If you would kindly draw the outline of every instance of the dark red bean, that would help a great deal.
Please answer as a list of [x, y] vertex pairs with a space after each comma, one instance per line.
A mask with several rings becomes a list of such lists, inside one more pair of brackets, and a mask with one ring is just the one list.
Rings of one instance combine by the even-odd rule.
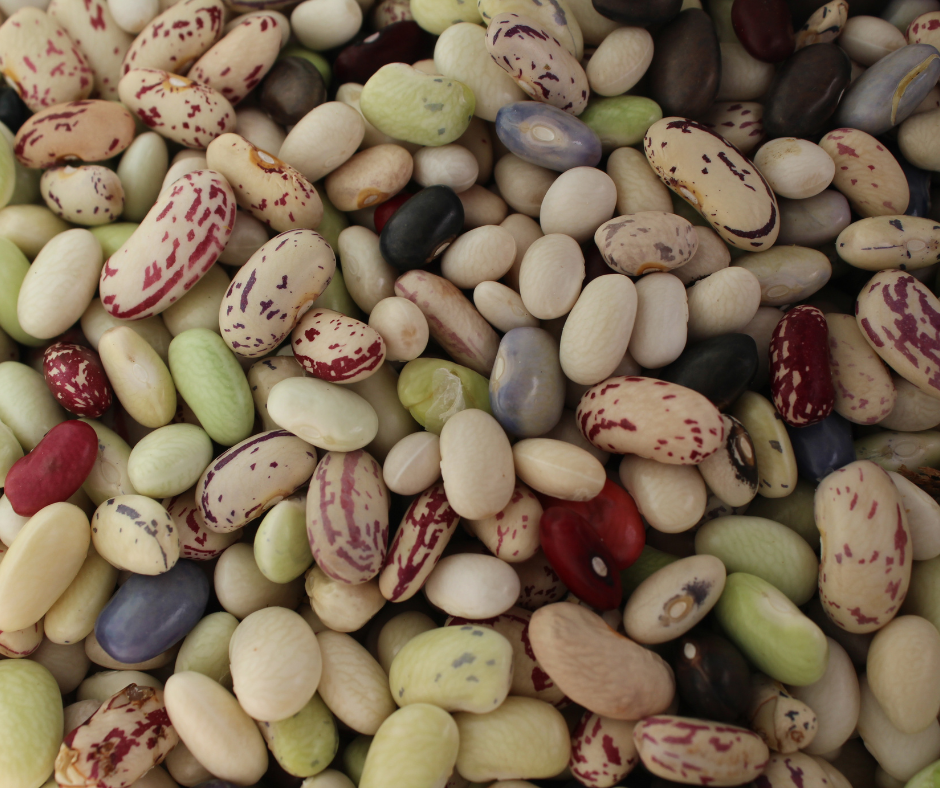
[[828, 344], [828, 327], [823, 313], [817, 307], [802, 305], [790, 310], [778, 324], [773, 333], [770, 346], [771, 387], [774, 404], [786, 424], [795, 427], [809, 426], [826, 418], [833, 410], [835, 393], [829, 369]]
[[608, 478], [601, 492], [595, 498], [585, 502], [568, 501], [547, 496], [539, 496], [544, 509], [559, 507], [568, 509], [579, 514], [600, 537], [611, 554], [617, 571], [630, 567], [639, 557], [646, 542], [646, 532], [638, 509], [630, 493]]
[[89, 474], [97, 457], [98, 445], [97, 434], [92, 427], [82, 421], [66, 421], [51, 429], [33, 450], [15, 463], [7, 473], [4, 491], [14, 511], [19, 515], [30, 517], [46, 506], [66, 500], [77, 491]]
[[795, 42], [790, 9], [784, 0], [734, 0], [731, 11], [731, 19], [734, 31], [745, 50], [755, 58], [766, 62], [775, 63], [785, 60], [794, 50]]
[[363, 40], [348, 46], [339, 53], [333, 65], [337, 85], [349, 82], [363, 84], [384, 65], [400, 62], [413, 63], [419, 60], [433, 57], [435, 37], [425, 31], [415, 21], [402, 21], [387, 26]]
[[407, 192], [402, 192], [397, 195], [380, 204], [375, 210], [373, 217], [376, 233], [381, 233], [385, 225], [395, 212], [414, 195]]
[[599, 610], [609, 610], [618, 607], [622, 598], [622, 587], [614, 559], [603, 541], [582, 516], [567, 508], [555, 507], [544, 511], [540, 521], [540, 542], [546, 557], [562, 581], [574, 595], [587, 604]]
[[109, 408], [114, 398], [111, 387], [98, 355], [94, 350], [77, 344], [59, 342], [47, 347], [43, 357], [43, 374], [48, 387], [61, 406], [71, 413], [88, 418], [97, 418]]

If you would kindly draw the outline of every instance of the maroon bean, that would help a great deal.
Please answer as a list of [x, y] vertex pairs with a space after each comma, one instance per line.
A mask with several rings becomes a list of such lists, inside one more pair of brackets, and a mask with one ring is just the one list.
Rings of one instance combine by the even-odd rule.
[[785, 0], [734, 0], [731, 12], [731, 18], [734, 31], [745, 50], [755, 58], [766, 62], [775, 63], [784, 60], [794, 51], [795, 41], [790, 10]]
[[112, 404], [113, 396], [111, 387], [98, 355], [94, 350], [80, 345], [66, 342], [57, 342], [46, 349], [43, 358], [43, 373], [48, 387], [59, 404], [68, 411], [81, 417], [96, 418], [103, 414]]
[[770, 346], [771, 386], [774, 405], [786, 423], [796, 428], [818, 423], [832, 412], [834, 404], [834, 388], [828, 366], [828, 327], [823, 313], [817, 307], [802, 305], [790, 310], [774, 329]]
[[432, 57], [436, 39], [424, 30], [414, 21], [400, 21], [383, 28], [359, 42], [351, 44], [341, 51], [334, 62], [333, 67], [337, 85], [350, 82], [363, 84], [384, 65], [399, 62], [411, 63]]

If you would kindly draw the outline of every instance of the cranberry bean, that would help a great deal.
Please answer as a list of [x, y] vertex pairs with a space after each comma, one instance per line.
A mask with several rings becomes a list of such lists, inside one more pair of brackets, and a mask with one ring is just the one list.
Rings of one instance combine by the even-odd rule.
[[770, 346], [773, 401], [786, 423], [794, 427], [808, 426], [823, 420], [833, 411], [835, 391], [829, 372], [828, 327], [823, 313], [815, 307], [804, 305], [791, 309], [775, 328]]
[[43, 374], [47, 384], [58, 402], [71, 413], [88, 418], [98, 418], [112, 405], [113, 392], [98, 354], [90, 348], [66, 342], [58, 342], [48, 347], [43, 354]]

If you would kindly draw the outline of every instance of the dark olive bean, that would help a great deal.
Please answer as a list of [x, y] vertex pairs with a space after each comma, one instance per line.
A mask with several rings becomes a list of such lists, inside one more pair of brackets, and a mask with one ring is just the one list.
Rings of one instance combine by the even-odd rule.
[[337, 85], [349, 82], [364, 84], [379, 68], [390, 63], [401, 62], [412, 63], [422, 59], [433, 57], [435, 38], [424, 30], [414, 21], [402, 21], [390, 25], [369, 36], [363, 40], [345, 47], [337, 56], [333, 66]]
[[827, 122], [836, 110], [839, 100], [851, 77], [851, 64], [847, 55], [833, 43], [821, 43], [808, 46], [796, 52], [786, 60], [778, 71], [765, 99], [763, 121], [765, 131], [770, 138], [791, 136], [816, 140], [825, 129]]
[[441, 254], [463, 229], [464, 214], [463, 205], [455, 192], [447, 186], [437, 185], [421, 190], [399, 208], [387, 221], [380, 235], [380, 251], [385, 260], [402, 271], [425, 267]]
[[593, 8], [603, 16], [626, 25], [639, 26], [657, 25], [668, 22], [679, 14], [682, 4], [682, 0], [592, 0]]
[[30, 117], [31, 113], [16, 91], [11, 87], [5, 86], [0, 89], [0, 120], [9, 130], [15, 134], [26, 120]]
[[795, 43], [790, 11], [784, 0], [735, 0], [732, 6], [731, 17], [733, 28], [744, 49], [755, 58], [766, 62], [775, 63], [784, 60], [793, 52]]
[[263, 108], [276, 122], [286, 126], [295, 124], [309, 112], [326, 101], [327, 95], [326, 86], [320, 73], [312, 63], [305, 59], [297, 57], [287, 57], [276, 63], [266, 77], [261, 88], [260, 101]]
[[702, 630], [690, 633], [680, 639], [673, 665], [680, 699], [691, 709], [692, 715], [723, 722], [734, 722], [745, 712], [750, 700], [750, 674], [746, 660], [732, 643], [719, 635]]
[[676, 361], [654, 373], [655, 377], [690, 388], [704, 395], [721, 410], [729, 408], [747, 388], [757, 373], [759, 359], [756, 342], [750, 335], [735, 333], [714, 337], [686, 348]]
[[717, 34], [710, 18], [702, 10], [693, 8], [685, 11], [656, 35], [654, 45], [654, 55], [649, 71], [649, 96], [660, 105], [664, 116], [678, 116], [696, 119], [706, 113], [713, 103], [718, 92], [721, 72], [721, 53]]

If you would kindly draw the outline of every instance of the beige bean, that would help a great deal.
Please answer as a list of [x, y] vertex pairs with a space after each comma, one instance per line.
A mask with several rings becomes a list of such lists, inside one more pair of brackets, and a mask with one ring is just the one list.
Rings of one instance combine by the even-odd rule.
[[56, 235], [69, 229], [69, 225], [53, 213], [50, 209], [43, 205], [9, 205], [0, 210], [0, 236], [13, 242], [29, 260], [34, 260], [44, 245]]
[[213, 265], [208, 271], [183, 297], [163, 312], [161, 316], [171, 335], [175, 337], [184, 331], [194, 328], [202, 328], [221, 333], [219, 313], [225, 294], [231, 284], [228, 275], [221, 266]]
[[459, 236], [445, 251], [441, 263], [441, 274], [462, 289], [472, 289], [482, 282], [498, 280], [509, 271], [515, 258], [516, 249], [515, 240], [509, 231], [497, 225], [488, 225], [470, 230]]
[[589, 61], [586, 70], [591, 89], [595, 93], [604, 96], [618, 96], [630, 90], [642, 77], [650, 65], [653, 55], [653, 39], [649, 32], [641, 27], [623, 27], [613, 31], [605, 38]]
[[669, 191], [650, 166], [642, 152], [627, 146], [616, 150], [609, 156], [607, 164], [607, 173], [614, 182], [617, 192], [617, 202], [615, 208], [617, 215], [625, 215], [649, 211], [671, 212], [673, 208]]
[[874, 16], [862, 16], [849, 18], [843, 27], [837, 43], [852, 60], [864, 66], [872, 66], [879, 60], [907, 43], [904, 34], [892, 23]]
[[682, 280], [670, 273], [652, 273], [641, 278], [636, 285], [636, 316], [629, 342], [629, 350], [634, 359], [644, 368], [658, 369], [674, 361], [682, 352], [686, 345], [688, 325], [688, 310], [687, 295]]
[[681, 533], [695, 526], [704, 514], [707, 500], [707, 490], [701, 475], [695, 467], [683, 465], [668, 465], [638, 456], [626, 455], [619, 466], [619, 477], [624, 486], [636, 501], [637, 507], [651, 526], [664, 533]]
[[423, 588], [429, 601], [449, 615], [475, 620], [491, 618], [510, 609], [518, 597], [521, 589], [519, 577], [509, 564], [493, 556], [464, 553], [458, 553], [441, 559], [430, 574]]
[[[406, 298], [393, 296], [383, 298], [375, 304], [369, 315], [369, 326], [376, 330], [385, 342], [387, 361], [409, 361], [421, 355], [427, 345], [429, 337], [429, 330], [427, 320], [420, 308]], [[344, 257], [344, 262], [349, 259]]]
[[225, 248], [218, 258], [219, 262], [234, 266], [240, 266], [246, 263], [250, 258], [268, 239], [268, 233], [264, 224], [245, 211], [237, 211], [232, 233]]
[[731, 258], [729, 248], [715, 231], [708, 227], [696, 226], [694, 228], [699, 242], [697, 250], [691, 259], [678, 269], [673, 269], [672, 274], [677, 277], [687, 287], [696, 281], [730, 265]]
[[448, 501], [460, 515], [473, 520], [495, 515], [507, 505], [512, 495], [515, 481], [512, 450], [505, 433], [495, 419], [486, 412], [475, 409], [467, 409], [454, 415], [445, 423], [440, 439], [441, 469]]
[[168, 349], [172, 336], [167, 329], [163, 320], [159, 315], [139, 320], [121, 320], [110, 315], [99, 298], [94, 298], [82, 315], [80, 324], [83, 333], [96, 351], [101, 338], [108, 329], [118, 326], [128, 326], [142, 337], [157, 353], [165, 363], [168, 356]]
[[595, 457], [585, 450], [566, 442], [545, 438], [532, 438], [518, 441], [512, 448], [516, 474], [521, 481], [546, 495], [567, 500], [583, 501], [590, 500], [598, 495], [606, 482], [606, 474], [603, 467]]
[[753, 58], [739, 42], [720, 42], [721, 53], [721, 77], [717, 100], [748, 101], [757, 99], [765, 94], [771, 85], [775, 71], [773, 65]]
[[483, 226], [500, 224], [506, 217], [509, 212], [509, 207], [502, 197], [479, 184], [475, 184], [458, 195], [464, 210], [464, 229], [468, 230]]
[[791, 137], [785, 137], [776, 139], [762, 146], [755, 157], [754, 162], [775, 193], [782, 197], [794, 199], [804, 199], [820, 193], [830, 184], [835, 174], [835, 163], [825, 150], [812, 142]]
[[350, 106], [340, 101], [333, 101], [320, 105], [309, 112], [293, 127], [277, 153], [278, 157], [301, 172], [311, 183], [324, 177], [343, 164], [355, 153], [365, 133], [365, 122], [360, 113]]
[[560, 317], [570, 312], [578, 299], [584, 275], [584, 256], [577, 242], [568, 235], [552, 234], [541, 238], [531, 244], [523, 257], [519, 273], [519, 289], [524, 304], [528, 312], [539, 319], [550, 319]]
[[198, 157], [175, 158], [174, 162], [170, 165], [164, 177], [158, 197], [166, 192], [177, 181], [186, 175], [201, 170], [208, 170], [208, 163], [204, 156], [196, 156]]
[[687, 291], [689, 316], [688, 329], [689, 341], [696, 342], [724, 334], [738, 332], [750, 322], [760, 306], [761, 295], [760, 282], [751, 271], [739, 267], [729, 267], [717, 271], [704, 279], [697, 282]]
[[506, 154], [499, 159], [494, 169], [494, 177], [501, 196], [513, 210], [531, 217], [539, 217], [541, 203], [550, 186], [557, 178], [559, 173], [524, 161], [513, 154]]
[[401, 495], [414, 495], [428, 488], [440, 478], [440, 440], [437, 435], [427, 432], [416, 432], [402, 438], [390, 451], [383, 466], [383, 478], [391, 491]]
[[306, 574], [306, 589], [314, 612], [328, 629], [337, 632], [356, 632], [368, 623], [384, 605], [386, 601], [380, 590], [378, 578], [352, 585], [329, 576], [315, 564]]
[[499, 330], [505, 332], [517, 327], [538, 327], [540, 324], [538, 320], [528, 313], [520, 295], [509, 287], [499, 282], [485, 281], [478, 284], [474, 289], [473, 300], [478, 310], [489, 323]]
[[325, 186], [330, 202], [340, 211], [350, 211], [377, 205], [385, 201], [399, 192], [411, 178], [413, 170], [413, 160], [411, 154], [400, 145], [382, 144], [357, 153], [326, 177]]
[[540, 224], [544, 234], [560, 233], [568, 235], [580, 243], [588, 241], [599, 227], [613, 215], [617, 199], [617, 188], [610, 176], [593, 167], [576, 167], [562, 173], [552, 184], [544, 196], [540, 209]]
[[363, 16], [361, 6], [354, 0], [307, 0], [295, 8], [291, 15], [291, 28], [304, 46], [315, 51], [322, 51], [332, 49], [350, 40], [360, 28]]
[[512, 268], [504, 278], [507, 285], [518, 293], [518, 278], [522, 260], [530, 245], [543, 235], [539, 225], [531, 217], [521, 213], [514, 213], [503, 220], [500, 225], [508, 230], [513, 236], [516, 242], [516, 253]]
[[241, 106], [235, 109], [236, 123], [235, 131], [258, 148], [272, 155], [279, 156], [280, 149], [286, 137], [286, 133], [282, 127], [271, 119], [265, 112], [256, 107]]
[[900, 376], [895, 374], [891, 376], [896, 395], [894, 406], [890, 413], [878, 423], [886, 429], [910, 432], [931, 429], [940, 423], [940, 400], [929, 395], [916, 386]]
[[414, 180], [422, 186], [446, 185], [458, 193], [465, 191], [476, 182], [479, 170], [479, 166], [475, 157], [469, 150], [457, 144], [451, 144], [438, 147], [425, 147], [414, 153]]
[[176, 389], [168, 368], [151, 346], [130, 327], [119, 326], [110, 329], [101, 336], [98, 345], [98, 350], [103, 366], [114, 389], [115, 394], [130, 416], [144, 426], [154, 428], [168, 424], [175, 414], [177, 402]]
[[304, 594], [303, 577], [286, 584], [277, 584], [266, 578], [257, 567], [252, 546], [244, 543], [236, 543], [226, 549], [219, 558], [215, 568], [213, 580], [215, 593], [222, 607], [238, 619], [242, 619], [254, 612], [263, 608], [277, 606], [294, 609]]
[[46, 613], [44, 619], [45, 636], [51, 642], [64, 645], [78, 644], [93, 631], [96, 618], [110, 599], [118, 577], [118, 570], [90, 547], [80, 569], [74, 579]]

